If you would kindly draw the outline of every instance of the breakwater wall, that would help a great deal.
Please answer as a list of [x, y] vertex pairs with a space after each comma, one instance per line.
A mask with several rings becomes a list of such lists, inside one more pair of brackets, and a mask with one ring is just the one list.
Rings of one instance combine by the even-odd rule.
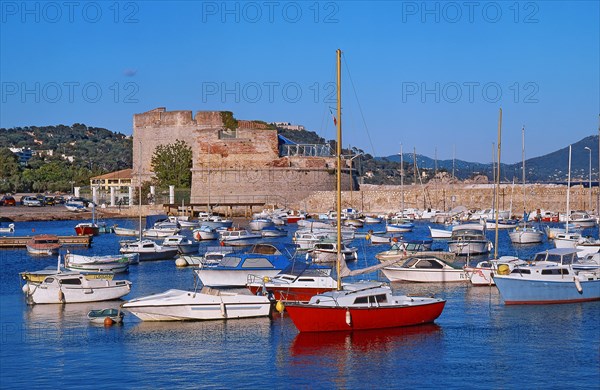
[[[361, 191], [343, 191], [342, 196], [343, 208], [352, 207], [368, 213], [386, 213], [400, 211], [404, 195], [404, 207], [421, 209], [432, 208], [443, 210], [448, 210], [457, 206], [464, 206], [470, 209], [484, 209], [492, 207], [494, 195], [494, 184], [431, 184], [429, 185], [405, 185], [403, 189], [399, 186], [391, 186], [361, 185]], [[564, 213], [566, 209], [567, 186], [551, 184], [529, 184], [524, 187], [522, 185], [502, 184], [499, 190], [499, 205], [502, 210], [512, 209], [514, 215], [522, 215], [524, 202], [525, 201], [527, 211], [533, 211], [537, 209], [548, 210]], [[335, 191], [317, 191], [299, 202], [288, 206], [303, 209], [312, 212], [324, 212], [335, 208]], [[590, 207], [590, 190], [580, 185], [575, 185], [570, 187], [570, 210], [598, 210], [598, 187], [592, 188], [591, 201]]]

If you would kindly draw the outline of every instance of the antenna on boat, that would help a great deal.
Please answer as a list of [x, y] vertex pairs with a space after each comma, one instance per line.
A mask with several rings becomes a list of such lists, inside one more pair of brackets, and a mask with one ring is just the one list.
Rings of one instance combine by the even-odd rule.
[[336, 49], [337, 67], [337, 127], [336, 161], [337, 169], [337, 181], [336, 185], [337, 203], [336, 213], [337, 227], [337, 247], [336, 252], [337, 260], [336, 264], [337, 270], [337, 290], [341, 290], [341, 211], [341, 164], [342, 126], [341, 103], [341, 49]]

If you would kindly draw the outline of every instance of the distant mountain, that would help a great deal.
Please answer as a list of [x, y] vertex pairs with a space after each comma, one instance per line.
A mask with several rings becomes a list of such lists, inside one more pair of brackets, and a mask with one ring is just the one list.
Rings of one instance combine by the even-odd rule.
[[[567, 180], [569, 146], [539, 157], [527, 159], [525, 163], [527, 182], [562, 182]], [[589, 170], [589, 153], [585, 148], [591, 148], [592, 180], [598, 180], [598, 136], [590, 136], [572, 144], [571, 180], [576, 181], [587, 181]], [[475, 173], [480, 173], [492, 178], [492, 163], [483, 163], [469, 162], [456, 159], [454, 163], [455, 176], [462, 180], [470, 177]], [[435, 169], [437, 163], [437, 169], [452, 172], [453, 160], [436, 160], [417, 153], [416, 158], [418, 168]], [[522, 163], [501, 164], [502, 180], [510, 181], [514, 177], [518, 182], [522, 176]], [[377, 160], [397, 163], [401, 160], [398, 154], [385, 157], [376, 157]], [[414, 158], [412, 153], [403, 153], [403, 161], [412, 167]]]

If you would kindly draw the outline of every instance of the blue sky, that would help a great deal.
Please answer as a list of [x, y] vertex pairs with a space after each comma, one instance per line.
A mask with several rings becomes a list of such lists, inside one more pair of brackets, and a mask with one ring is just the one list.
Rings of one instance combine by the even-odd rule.
[[82, 123], [132, 134], [132, 115], [164, 105], [169, 110], [231, 110], [237, 118], [290, 122], [303, 125], [328, 139], [336, 138], [328, 107], [334, 107], [335, 49], [344, 51], [343, 96], [344, 145], [356, 146], [378, 156], [398, 153], [401, 143], [405, 150], [443, 159], [451, 159], [454, 149], [459, 160], [491, 162], [492, 144], [496, 142], [498, 109], [503, 108], [502, 161], [510, 164], [521, 160], [521, 126], [526, 126], [526, 157], [544, 155], [597, 132], [600, 107], [600, 10], [598, 1], [483, 2], [358, 2], [262, 2], [171, 2], [149, 1], [113, 2], [40, 2], [1, 1], [0, 29], [1, 127]]

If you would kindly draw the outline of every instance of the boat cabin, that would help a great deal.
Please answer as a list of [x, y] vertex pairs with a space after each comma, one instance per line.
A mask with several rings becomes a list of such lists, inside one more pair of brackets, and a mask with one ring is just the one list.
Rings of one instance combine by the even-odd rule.
[[564, 265], [569, 265], [574, 263], [578, 261], [577, 250], [572, 248], [556, 248], [545, 251], [536, 253], [532, 261], [535, 262], [552, 262]]

